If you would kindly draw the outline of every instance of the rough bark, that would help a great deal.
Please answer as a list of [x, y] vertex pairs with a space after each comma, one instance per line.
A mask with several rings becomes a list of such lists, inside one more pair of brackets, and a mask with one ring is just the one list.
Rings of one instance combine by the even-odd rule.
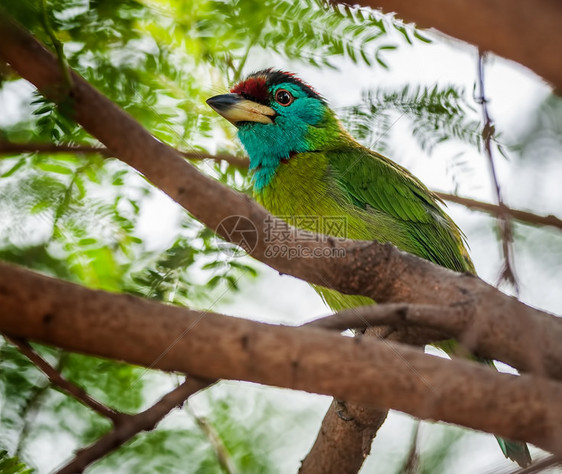
[[[368, 405], [362, 405], [351, 403], [344, 403], [334, 400], [324, 418], [316, 440], [309, 453], [303, 461], [299, 473], [304, 474], [320, 473], [325, 474], [339, 474], [359, 471], [366, 457], [370, 454], [371, 444], [373, 439], [387, 417], [388, 410], [378, 408]], [[338, 456], [331, 456], [332, 452], [337, 452]]]
[[[358, 472], [366, 458], [370, 453], [371, 445], [388, 414], [388, 409], [346, 401], [334, 399], [326, 412], [317, 436], [311, 448], [303, 460], [299, 474], [350, 474]], [[366, 325], [364, 335], [381, 339], [389, 334], [386, 327]], [[327, 319], [333, 319], [334, 315], [322, 319], [325, 323]], [[314, 326], [310, 323], [304, 326]]]
[[532, 443], [555, 454], [562, 454], [562, 383], [534, 375], [517, 376], [497, 373], [491, 369], [469, 361], [440, 359], [405, 345], [369, 337], [350, 338], [323, 329], [282, 327], [217, 314], [189, 310], [165, 305], [131, 296], [87, 289], [77, 285], [43, 276], [8, 264], [0, 264], [0, 331], [12, 337], [21, 337], [57, 346], [68, 350], [100, 356], [167, 371], [179, 371], [205, 379], [234, 379], [330, 395], [342, 400], [400, 410], [422, 419], [441, 420]]

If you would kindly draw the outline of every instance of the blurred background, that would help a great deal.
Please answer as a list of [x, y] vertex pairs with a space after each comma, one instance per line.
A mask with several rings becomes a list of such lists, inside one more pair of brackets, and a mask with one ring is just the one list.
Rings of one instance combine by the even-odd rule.
[[[69, 66], [131, 114], [159, 139], [195, 157], [190, 161], [203, 172], [242, 192], [251, 193], [251, 178], [244, 167], [202, 158], [210, 154], [244, 155], [233, 127], [207, 107], [204, 101], [257, 69], [272, 67], [295, 72], [324, 96], [356, 138], [411, 170], [431, 189], [493, 203], [497, 201], [482, 138], [483, 120], [476, 48], [429, 30], [420, 31], [390, 16], [364, 9], [334, 8], [315, 0], [124, 0], [56, 0], [45, 2], [0, 0], [0, 5], [53, 50], [60, 48]], [[329, 312], [317, 294], [304, 282], [283, 275], [248, 257], [225, 252], [215, 236], [136, 172], [117, 160], [87, 150], [100, 144], [69, 119], [64, 105], [57, 108], [0, 62], [0, 258], [92, 288], [131, 293], [165, 302], [275, 323], [297, 325]], [[89, 468], [87, 472], [188, 473], [226, 472], [216, 453], [223, 449], [237, 473], [293, 473], [311, 447], [330, 401], [328, 397], [228, 381], [191, 398], [188, 407], [176, 410], [151, 433], [142, 434]], [[505, 205], [543, 215], [562, 215], [562, 102], [540, 78], [514, 63], [492, 56], [484, 57], [484, 92], [495, 127], [491, 148]], [[38, 472], [49, 472], [72, 457], [72, 450], [88, 445], [111, 428], [109, 422], [51, 387], [45, 377], [8, 342], [0, 341], [0, 450]], [[511, 256], [517, 284], [502, 279], [502, 235], [493, 216], [448, 203], [448, 211], [465, 233], [479, 277], [515, 295], [528, 304], [555, 313], [562, 313], [562, 230], [513, 221]], [[504, 459], [493, 436], [439, 423], [420, 422], [393, 411], [375, 439], [362, 473], [400, 473], [404, 468], [414, 437], [419, 454], [418, 473], [511, 472], [516, 466]], [[61, 373], [113, 408], [133, 413], [147, 407], [178, 383], [179, 377], [36, 345], [36, 347]], [[64, 151], [67, 145], [84, 147], [82, 153]], [[532, 456], [543, 454], [531, 446]]]

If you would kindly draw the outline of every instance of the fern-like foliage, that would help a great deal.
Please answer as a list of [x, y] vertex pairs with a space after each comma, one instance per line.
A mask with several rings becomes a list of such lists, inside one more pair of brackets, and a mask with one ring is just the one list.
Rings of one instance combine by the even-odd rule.
[[400, 90], [381, 90], [365, 92], [362, 104], [345, 109], [345, 119], [353, 133], [367, 145], [385, 147], [388, 133], [394, 122], [404, 117], [408, 118], [412, 134], [423, 150], [429, 152], [440, 143], [451, 140], [459, 140], [480, 150], [482, 146], [481, 123], [476, 117], [476, 111], [467, 98], [463, 89], [455, 86], [440, 87], [437, 85], [430, 87], [413, 86], [407, 85]]
[[[427, 42], [431, 40], [422, 35], [412, 25], [408, 25], [390, 16], [381, 14], [372, 10], [332, 4], [319, 0], [300, 0], [296, 1], [282, 0], [236, 0], [226, 1], [211, 0], [213, 20], [199, 22], [197, 28], [200, 37], [221, 38], [230, 38], [226, 51], [227, 55], [226, 60], [238, 57], [241, 61], [237, 68], [238, 74], [243, 65], [248, 48], [257, 45], [269, 52], [273, 51], [291, 59], [301, 60], [315, 66], [336, 67], [335, 58], [345, 57], [356, 63], [388, 67], [383, 54], [397, 48], [400, 40], [411, 44], [415, 41]], [[241, 41], [230, 34], [234, 30], [242, 33], [249, 41]]]
[[191, 221], [186, 220], [183, 227], [189, 227], [191, 236], [178, 238], [170, 247], [155, 258], [143, 265], [142, 270], [132, 273], [131, 278], [132, 283], [127, 292], [134, 293], [160, 301], [164, 301], [178, 305], [195, 307], [209, 305], [209, 292], [220, 284], [224, 284], [230, 291], [238, 291], [238, 282], [241, 277], [257, 277], [257, 272], [254, 266], [239, 258], [236, 247], [221, 241], [210, 230], [198, 226], [194, 227]]
[[411, 27], [374, 11], [341, 5], [333, 7], [327, 2], [319, 2], [312, 0], [302, 0], [297, 2], [276, 2], [272, 4], [272, 14], [269, 15], [258, 41], [265, 48], [273, 47], [275, 51], [290, 58], [299, 59], [303, 57], [313, 65], [320, 66], [335, 67], [334, 58], [339, 57], [346, 57], [354, 63], [363, 63], [370, 66], [376, 64], [385, 68], [389, 67], [384, 59], [384, 52], [395, 50], [397, 46], [398, 35], [391, 35], [392, 31], [398, 31], [411, 44], [413, 38], [429, 41], [420, 35]]

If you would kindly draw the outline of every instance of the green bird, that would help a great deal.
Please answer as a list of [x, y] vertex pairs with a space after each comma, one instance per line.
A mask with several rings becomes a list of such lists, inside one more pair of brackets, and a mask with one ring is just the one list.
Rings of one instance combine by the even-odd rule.
[[[248, 154], [252, 173], [255, 199], [273, 214], [287, 220], [297, 217], [300, 228], [314, 232], [318, 232], [318, 219], [338, 217], [345, 218], [345, 225], [331, 227], [326, 233], [339, 237], [392, 243], [400, 249], [456, 271], [476, 273], [466, 248], [463, 234], [441, 207], [442, 201], [406, 169], [376, 152], [362, 146], [346, 131], [323, 97], [292, 73], [267, 68], [252, 74], [232, 88], [230, 94], [218, 95], [207, 100], [208, 105], [238, 128], [238, 136]], [[315, 288], [334, 311], [374, 303], [371, 299], [361, 296], [346, 295], [324, 287]], [[524, 466], [530, 464], [531, 458], [526, 444], [497, 438], [504, 455]]]

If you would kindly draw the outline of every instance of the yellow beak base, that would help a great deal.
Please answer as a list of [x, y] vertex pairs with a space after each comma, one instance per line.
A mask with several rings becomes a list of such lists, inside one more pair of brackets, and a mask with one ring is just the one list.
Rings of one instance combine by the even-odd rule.
[[224, 94], [209, 98], [206, 103], [223, 117], [235, 125], [240, 122], [256, 122], [266, 124], [272, 124], [276, 113], [272, 108], [247, 99], [238, 94]]

